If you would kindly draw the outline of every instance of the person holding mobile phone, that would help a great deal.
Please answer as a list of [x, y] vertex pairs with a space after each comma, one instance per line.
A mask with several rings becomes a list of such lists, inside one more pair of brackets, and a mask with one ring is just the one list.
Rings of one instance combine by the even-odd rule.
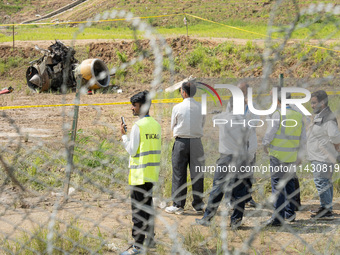
[[151, 103], [151, 99], [147, 90], [136, 94], [130, 98], [132, 114], [140, 118], [136, 121], [131, 130], [129, 138], [126, 134], [127, 128], [122, 116], [121, 130], [124, 147], [130, 156], [129, 163], [129, 184], [131, 188], [131, 201], [133, 226], [132, 231], [132, 236], [134, 240], [134, 244], [121, 254], [123, 255], [130, 254], [138, 254], [146, 252], [143, 249], [154, 246], [154, 210], [152, 202], [153, 187], [154, 183], [158, 181], [160, 166], [161, 142], [161, 126], [156, 120], [149, 115], [149, 110]]
[[124, 117], [121, 117], [123, 128], [126, 134], [127, 131], [127, 128]]

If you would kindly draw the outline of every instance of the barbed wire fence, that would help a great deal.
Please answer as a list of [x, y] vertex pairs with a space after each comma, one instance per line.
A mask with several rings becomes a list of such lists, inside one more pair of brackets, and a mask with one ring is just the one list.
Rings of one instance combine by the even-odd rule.
[[[92, 106], [96, 114], [92, 121], [98, 125], [95, 135], [86, 133], [81, 129], [72, 130], [72, 125], [78, 110], [64, 107], [60, 119], [60, 131], [64, 134], [60, 140], [46, 141], [40, 136], [29, 135], [29, 129], [21, 127], [20, 119], [23, 112], [1, 111], [2, 124], [12, 131], [2, 143], [0, 158], [1, 169], [0, 204], [0, 252], [6, 254], [79, 254], [118, 253], [126, 248], [131, 239], [131, 214], [128, 181], [128, 156], [117, 137], [120, 132], [117, 126], [107, 120], [110, 113], [104, 113], [100, 107]], [[236, 231], [229, 227], [229, 216], [233, 209], [222, 203], [217, 216], [210, 227], [195, 225], [195, 218], [199, 218], [188, 205], [183, 215], [169, 215], [163, 211], [165, 204], [171, 205], [171, 157], [172, 139], [168, 137], [162, 143], [161, 177], [154, 190], [154, 209], [149, 209], [156, 217], [156, 247], [148, 250], [148, 254], [245, 254], [282, 253], [337, 254], [339, 249], [339, 176], [336, 172], [333, 177], [335, 219], [331, 221], [317, 221], [310, 219], [309, 209], [318, 207], [318, 200], [311, 173], [299, 173], [302, 197], [302, 210], [298, 212], [296, 221], [291, 223], [284, 222], [280, 228], [266, 228], [261, 223], [273, 214], [272, 202], [274, 198], [270, 191], [270, 175], [255, 175], [253, 196], [258, 204], [258, 208], [246, 208], [242, 226]], [[307, 10], [299, 10], [296, 1], [296, 13], [292, 14], [292, 23], [287, 26], [275, 22], [285, 1], [277, 1], [269, 22], [268, 35], [263, 53], [263, 78], [247, 78], [248, 83], [260, 94], [269, 92], [274, 84], [279, 84], [279, 79], [273, 79], [273, 73], [277, 65], [288, 66], [284, 86], [294, 86], [315, 90], [319, 87], [338, 89], [339, 67], [326, 77], [317, 77], [318, 71], [323, 69], [329, 62], [339, 60], [339, 43], [327, 44], [329, 38], [339, 31], [339, 22], [334, 17], [339, 14], [339, 6], [321, 5], [311, 5]], [[161, 37], [146, 23], [134, 18], [132, 14], [124, 11], [112, 11], [96, 16], [94, 20], [123, 18], [134, 27], [136, 42], [140, 32], [150, 41], [147, 53], [143, 51], [135, 58], [100, 75], [112, 75], [148, 58], [153, 61], [153, 81], [149, 89], [153, 98], [160, 92], [163, 69], [163, 56], [168, 58], [173, 71], [173, 58], [171, 49]], [[214, 165], [218, 157], [218, 134], [210, 121], [214, 113], [209, 111], [203, 141], [207, 165]], [[319, 46], [329, 48], [322, 53], [307, 44], [317, 32], [313, 30], [313, 23], [334, 24], [335, 30], [319, 41]], [[151, 109], [153, 115], [161, 124], [166, 133], [171, 133], [170, 127], [171, 105], [154, 104]], [[304, 41], [294, 42], [297, 62], [288, 63], [287, 46], [294, 30], [308, 27], [311, 31]], [[312, 69], [304, 78], [294, 79], [294, 71], [308, 61], [316, 61]], [[258, 146], [256, 165], [268, 165], [268, 158]], [[208, 198], [212, 184], [212, 173], [205, 175], [205, 202]], [[330, 108], [339, 115], [338, 96], [334, 95], [330, 97]], [[257, 98], [257, 103], [267, 109], [269, 99]], [[257, 132], [259, 144], [265, 130], [261, 128]], [[90, 20], [86, 25], [79, 27], [79, 34], [92, 24]], [[311, 47], [306, 56], [299, 55], [306, 47]], [[191, 199], [191, 186], [189, 182], [187, 202]], [[87, 89], [80, 89], [80, 98], [75, 99], [76, 104]], [[209, 109], [222, 110], [209, 103]], [[84, 110], [80, 109], [79, 116], [84, 115]], [[61, 103], [67, 102], [65, 94]], [[72, 43], [76, 44], [77, 33]], [[231, 79], [234, 85], [240, 82]], [[72, 140], [72, 131], [75, 135]]]

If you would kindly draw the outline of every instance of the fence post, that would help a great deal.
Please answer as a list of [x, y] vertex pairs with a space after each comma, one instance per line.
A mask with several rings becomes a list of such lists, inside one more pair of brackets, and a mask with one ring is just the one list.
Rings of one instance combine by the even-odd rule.
[[13, 41], [13, 50], [14, 52], [15, 44], [15, 28], [14, 23], [12, 27]]
[[73, 160], [74, 150], [76, 138], [77, 130], [77, 125], [79, 116], [79, 112], [80, 94], [80, 90], [82, 81], [82, 77], [83, 76], [79, 75], [76, 79], [77, 84], [76, 91], [75, 104], [74, 109], [73, 122], [72, 126], [70, 143], [68, 145], [68, 154], [66, 170], [66, 176], [64, 186], [64, 202], [67, 202], [68, 198], [69, 184], [70, 184], [71, 176], [72, 173], [74, 168]]
[[284, 85], [284, 75], [281, 73], [279, 77], [279, 85], [281, 89]]
[[186, 26], [187, 34], [187, 41], [188, 39], [188, 26], [186, 17], [185, 15], [183, 21]]

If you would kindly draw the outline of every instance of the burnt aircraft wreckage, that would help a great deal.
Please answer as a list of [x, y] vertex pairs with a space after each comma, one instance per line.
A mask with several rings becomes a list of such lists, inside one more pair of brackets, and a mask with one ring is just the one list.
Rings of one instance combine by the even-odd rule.
[[49, 91], [47, 90], [57, 91], [61, 91], [63, 83], [65, 84], [67, 89], [76, 89], [76, 78], [81, 75], [82, 81], [82, 85], [87, 86], [88, 89], [93, 90], [106, 87], [110, 84], [110, 78], [109, 71], [105, 63], [99, 59], [86, 59], [80, 65], [79, 62], [74, 56], [76, 52], [72, 47], [67, 47], [61, 41], [55, 40], [57, 41], [46, 50], [35, 46], [35, 49], [44, 54], [41, 58], [30, 62], [30, 65], [26, 72], [26, 78], [28, 87], [38, 92]]

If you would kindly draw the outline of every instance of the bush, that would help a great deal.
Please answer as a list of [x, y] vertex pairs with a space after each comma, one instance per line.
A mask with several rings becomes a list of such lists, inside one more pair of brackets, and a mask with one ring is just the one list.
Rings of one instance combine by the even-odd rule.
[[9, 59], [8, 57], [7, 64], [9, 68], [13, 68], [18, 67], [21, 63], [22, 65], [23, 59], [20, 57], [10, 57]]
[[0, 75], [3, 75], [5, 72], [5, 67], [6, 67], [4, 63], [0, 62]]
[[111, 30], [111, 26], [106, 26], [101, 29], [105, 30]]
[[117, 56], [121, 63], [126, 63], [127, 61], [127, 57], [125, 53], [123, 51], [122, 53], [118, 51], [116, 52], [117, 54]]
[[191, 52], [187, 58], [188, 65], [192, 67], [196, 67], [199, 63], [201, 63], [206, 53], [204, 49], [200, 44], [195, 50]]

